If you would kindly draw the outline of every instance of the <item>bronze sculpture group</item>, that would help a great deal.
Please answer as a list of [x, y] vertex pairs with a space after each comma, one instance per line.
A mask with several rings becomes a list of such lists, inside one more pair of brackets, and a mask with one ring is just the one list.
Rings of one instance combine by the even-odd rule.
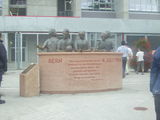
[[107, 31], [103, 33], [101, 33], [101, 41], [98, 43], [96, 48], [94, 49], [92, 49], [90, 45], [88, 40], [85, 39], [85, 33], [86, 32], [82, 31], [78, 33], [78, 38], [77, 38], [74, 43], [70, 37], [70, 33], [68, 29], [64, 29], [63, 34], [63, 38], [59, 40], [57, 36], [56, 31], [55, 29], [51, 29], [49, 32], [49, 39], [48, 39], [44, 42], [43, 46], [39, 46], [39, 45], [36, 47], [42, 50], [46, 49], [48, 53], [49, 52], [73, 52], [71, 51], [80, 52], [89, 52], [93, 51], [98, 52], [109, 52], [113, 51], [113, 43], [109, 38], [111, 37], [111, 33]]

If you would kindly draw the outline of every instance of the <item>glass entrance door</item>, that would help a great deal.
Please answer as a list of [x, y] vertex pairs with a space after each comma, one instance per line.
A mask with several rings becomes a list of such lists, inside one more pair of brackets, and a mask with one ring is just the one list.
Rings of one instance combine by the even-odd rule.
[[36, 48], [37, 44], [37, 41], [38, 35], [34, 33], [35, 34], [31, 33], [22, 33], [22, 44], [21, 48], [22, 56], [21, 55], [22, 59], [21, 60], [22, 68], [26, 68], [28, 66], [33, 63], [37, 63], [37, 56], [36, 58], [37, 54], [37, 46]]
[[38, 41], [37, 43], [38, 39], [38, 34], [34, 33], [35, 34], [31, 33], [20, 33], [16, 32], [18, 33], [10, 33], [8, 36], [8, 68], [11, 69], [24, 69], [32, 63], [37, 63], [37, 48], [36, 48]]
[[22, 62], [25, 61], [25, 49], [24, 42], [22, 40], [22, 34], [18, 32], [14, 33], [9, 33], [8, 36], [8, 68], [11, 69], [22, 69]]
[[8, 33], [8, 68], [11, 69], [16, 69], [16, 64], [15, 66], [16, 60], [15, 61], [16, 56], [15, 58], [16, 53], [15, 50], [16, 52], [15, 46], [16, 48], [15, 41], [15, 33]]

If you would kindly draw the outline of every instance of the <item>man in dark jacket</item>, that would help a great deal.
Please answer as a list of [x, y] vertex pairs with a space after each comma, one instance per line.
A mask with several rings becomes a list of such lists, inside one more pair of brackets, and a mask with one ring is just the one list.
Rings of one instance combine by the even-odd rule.
[[156, 120], [160, 120], [160, 46], [156, 51], [153, 56], [153, 60], [151, 69], [150, 82], [150, 90], [152, 93], [154, 97], [155, 108], [156, 116]]
[[[1, 88], [2, 76], [4, 73], [5, 72], [7, 71], [7, 55], [5, 47], [3, 44], [3, 40], [1, 40], [1, 33], [0, 36], [0, 86]], [[6, 103], [5, 102], [5, 101], [0, 99], [0, 104]], [[1, 99], [1, 94], [0, 97]]]

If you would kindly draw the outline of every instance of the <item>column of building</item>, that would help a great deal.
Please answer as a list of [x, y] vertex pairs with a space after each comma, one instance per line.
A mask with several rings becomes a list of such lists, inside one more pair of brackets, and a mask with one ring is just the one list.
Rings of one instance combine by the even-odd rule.
[[72, 4], [73, 8], [72, 6], [73, 14], [73, 16], [77, 16], [80, 17], [81, 15], [81, 0], [73, 0]]
[[160, 11], [160, 0], [157, 0], [158, 7], [158, 11]]
[[128, 3], [129, 5], [129, 0], [116, 0], [115, 2], [115, 6], [116, 14], [117, 18], [128, 19], [129, 18], [128, 5], [129, 7]]
[[2, 3], [2, 16], [10, 14], [9, 13], [9, 0], [3, 0]]

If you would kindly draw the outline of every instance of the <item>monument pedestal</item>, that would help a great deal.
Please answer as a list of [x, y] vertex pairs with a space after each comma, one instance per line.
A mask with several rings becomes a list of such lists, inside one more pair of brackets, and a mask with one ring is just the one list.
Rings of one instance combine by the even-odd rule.
[[34, 65], [31, 65], [20, 74], [20, 96], [26, 97], [39, 96], [40, 91], [40, 87], [39, 82], [40, 84], [39, 79], [39, 66], [36, 64], [32, 64]]
[[101, 91], [114, 90], [121, 89], [122, 87], [122, 64], [121, 55], [120, 53], [106, 52], [51, 52], [45, 53], [47, 52], [38, 53], [39, 57], [40, 79], [40, 89], [41, 93], [68, 93], [89, 92], [96, 92]]

